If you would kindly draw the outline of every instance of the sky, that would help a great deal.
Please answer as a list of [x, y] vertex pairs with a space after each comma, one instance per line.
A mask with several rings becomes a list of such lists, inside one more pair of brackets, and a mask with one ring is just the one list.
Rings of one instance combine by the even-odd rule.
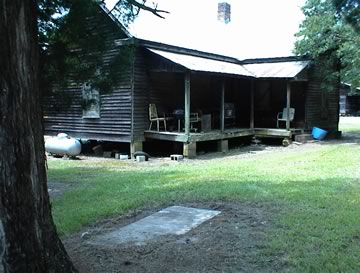
[[[277, 57], [293, 55], [292, 50], [295, 39], [294, 35], [298, 30], [299, 25], [304, 18], [300, 8], [306, 0], [156, 0], [159, 9], [167, 10], [171, 14], [163, 14], [166, 19], [161, 19], [146, 11], [142, 11], [134, 23], [129, 26], [129, 30], [135, 37], [185, 47], [235, 57], [240, 59], [266, 57]], [[231, 6], [231, 22], [227, 24], [222, 23], [217, 20], [217, 6], [219, 2], [228, 2]], [[106, 0], [107, 6], [110, 10], [117, 0]], [[150, 5], [154, 1], [147, 1]]]

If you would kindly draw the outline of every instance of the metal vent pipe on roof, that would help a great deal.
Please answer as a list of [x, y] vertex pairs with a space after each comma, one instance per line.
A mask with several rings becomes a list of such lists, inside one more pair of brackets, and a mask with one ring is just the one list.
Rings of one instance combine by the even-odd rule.
[[228, 24], [231, 20], [231, 5], [226, 2], [221, 2], [223, 3], [218, 3], [218, 10], [217, 17], [218, 21], [222, 22], [223, 23]]

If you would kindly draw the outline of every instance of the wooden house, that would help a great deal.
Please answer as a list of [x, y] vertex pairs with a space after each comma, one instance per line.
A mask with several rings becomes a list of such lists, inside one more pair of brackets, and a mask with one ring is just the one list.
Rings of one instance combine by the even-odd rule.
[[[325, 67], [320, 63], [301, 57], [295, 57], [239, 60], [235, 58], [139, 39], [132, 37], [104, 7], [100, 6], [95, 18], [100, 18], [97, 27], [105, 32], [116, 27], [119, 31], [108, 33], [113, 41], [113, 47], [105, 53], [104, 59], [111, 59], [114, 53], [125, 48], [132, 48], [135, 53], [129, 68], [121, 75], [121, 79], [111, 93], [104, 94], [84, 84], [80, 86], [70, 86], [65, 91], [71, 98], [71, 105], [61, 109], [55, 106], [62, 101], [51, 96], [45, 100], [44, 113], [45, 134], [54, 135], [63, 131], [74, 137], [126, 143], [130, 145], [131, 153], [143, 149], [143, 143], [150, 140], [156, 140], [182, 143], [184, 156], [195, 157], [197, 142], [217, 141], [219, 149], [227, 151], [229, 140], [246, 136], [273, 137], [283, 138], [286, 142], [291, 140], [295, 134], [307, 132], [315, 126], [334, 132], [338, 132], [339, 108], [339, 93], [338, 82], [332, 83], [336, 88], [325, 90], [322, 83], [324, 73], [334, 67]], [[149, 104], [155, 105], [160, 119], [163, 113], [168, 117], [166, 131], [162, 120], [159, 121], [160, 128], [150, 125]], [[97, 102], [85, 111], [80, 105], [83, 99], [90, 99]], [[290, 109], [295, 109], [295, 115], [291, 116]]]
[[354, 115], [359, 116], [360, 114], [360, 93], [359, 95], [360, 88], [356, 88], [358, 92], [351, 92], [351, 85], [345, 83], [341, 83], [340, 88], [340, 115], [345, 116]]

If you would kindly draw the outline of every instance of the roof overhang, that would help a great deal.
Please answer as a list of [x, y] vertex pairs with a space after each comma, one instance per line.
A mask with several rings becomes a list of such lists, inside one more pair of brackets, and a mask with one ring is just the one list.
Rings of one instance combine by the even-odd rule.
[[248, 77], [254, 77], [254, 75], [243, 67], [242, 65], [223, 61], [185, 54], [170, 52], [156, 49], [146, 48], [150, 51], [155, 54], [164, 58], [185, 68], [192, 71], [203, 72], [208, 72], [213, 73], [234, 75]]
[[310, 60], [302, 61], [294, 61], [276, 62], [262, 63], [244, 64], [243, 67], [247, 70], [251, 72], [257, 78], [288, 78], [290, 79], [295, 78], [310, 64]]

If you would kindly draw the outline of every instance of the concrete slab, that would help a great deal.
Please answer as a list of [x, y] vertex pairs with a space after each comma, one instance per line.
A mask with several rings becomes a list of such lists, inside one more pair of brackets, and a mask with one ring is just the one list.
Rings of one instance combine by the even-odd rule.
[[137, 245], [142, 245], [146, 244], [146, 241], [151, 240], [163, 235], [179, 235], [184, 234], [197, 226], [219, 214], [219, 211], [178, 206], [171, 206], [156, 213], [124, 227], [106, 234], [97, 237], [89, 243], [99, 245], [117, 245], [132, 242]]

